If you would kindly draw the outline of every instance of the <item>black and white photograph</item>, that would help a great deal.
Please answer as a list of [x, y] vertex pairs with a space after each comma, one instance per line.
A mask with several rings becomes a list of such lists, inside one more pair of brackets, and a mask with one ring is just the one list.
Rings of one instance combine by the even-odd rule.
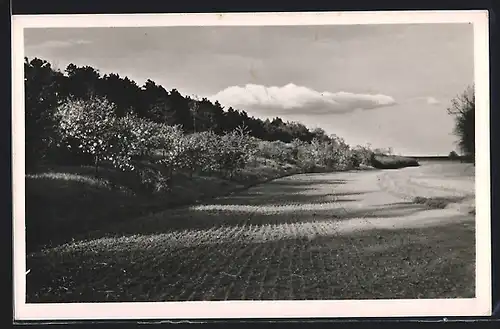
[[454, 12], [288, 13], [39, 16], [13, 16], [13, 60], [14, 218], [16, 315], [29, 319], [132, 317], [169, 318], [335, 316], [453, 316], [487, 315], [491, 313], [489, 169], [489, 105], [487, 11]]

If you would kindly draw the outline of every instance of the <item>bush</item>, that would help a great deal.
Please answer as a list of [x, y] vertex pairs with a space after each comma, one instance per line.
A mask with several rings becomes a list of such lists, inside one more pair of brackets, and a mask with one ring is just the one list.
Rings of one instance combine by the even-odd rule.
[[256, 144], [252, 138], [243, 130], [238, 129], [225, 134], [221, 136], [209, 131], [194, 133], [187, 135], [183, 135], [181, 130], [177, 127], [172, 127], [166, 126], [163, 131], [164, 137], [162, 140], [163, 146], [156, 150], [156, 152], [152, 157], [154, 162], [163, 165], [167, 169], [167, 176], [171, 177], [174, 172], [184, 172], [191, 176], [194, 174], [219, 174], [226, 177], [230, 177], [239, 170], [244, 168], [253, 157]]
[[238, 171], [244, 168], [255, 155], [257, 145], [253, 141], [248, 132], [242, 128], [238, 128], [228, 133], [227, 133], [220, 137], [220, 141], [217, 147], [217, 162], [220, 164], [223, 175], [231, 178]]
[[149, 194], [167, 191], [169, 187], [169, 178], [161, 169], [161, 168], [151, 164], [143, 164], [137, 166], [136, 173], [139, 179], [140, 186], [141, 188], [141, 192], [145, 194]]
[[419, 166], [418, 161], [412, 158], [403, 157], [399, 156], [391, 155], [392, 156], [377, 154], [372, 154], [371, 161], [372, 166], [378, 169], [397, 169], [407, 167], [412, 167]]
[[297, 164], [301, 170], [306, 172], [315, 170], [318, 164], [317, 161], [317, 155], [312, 145], [312, 144], [297, 140], [292, 141], [293, 146], [296, 150], [297, 156]]
[[351, 154], [351, 161], [352, 167], [356, 168], [361, 166], [362, 165], [367, 166], [371, 166], [372, 165], [371, 160], [371, 156], [372, 158], [373, 151], [371, 150], [367, 147], [359, 146], [359, 145], [352, 149]]
[[195, 133], [185, 136], [181, 140], [183, 141], [182, 146], [182, 159], [180, 165], [180, 167], [191, 175], [194, 173], [207, 172], [215, 171], [218, 169], [215, 161], [218, 145], [215, 134], [211, 132], [202, 132], [198, 133]]
[[297, 153], [291, 144], [288, 144], [281, 141], [259, 141], [256, 152], [260, 156], [267, 159], [271, 159], [281, 163], [294, 163], [297, 159]]

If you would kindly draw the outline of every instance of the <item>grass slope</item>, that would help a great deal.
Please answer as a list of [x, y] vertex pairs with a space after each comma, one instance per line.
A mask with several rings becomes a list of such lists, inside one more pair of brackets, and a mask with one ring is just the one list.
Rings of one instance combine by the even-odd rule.
[[137, 184], [125, 174], [117, 171], [103, 168], [99, 170], [99, 178], [95, 178], [94, 167], [60, 167], [46, 168], [44, 172], [26, 176], [26, 229], [27, 251], [30, 252], [59, 245], [70, 241], [86, 239], [90, 233], [116, 225], [123, 221], [178, 206], [194, 203], [211, 198], [228, 194], [268, 180], [300, 172], [296, 166], [278, 164], [271, 160], [261, 159], [253, 165], [247, 168], [232, 180], [206, 176], [187, 177], [179, 174], [174, 178], [172, 187], [168, 192], [159, 194], [146, 194], [138, 192]]

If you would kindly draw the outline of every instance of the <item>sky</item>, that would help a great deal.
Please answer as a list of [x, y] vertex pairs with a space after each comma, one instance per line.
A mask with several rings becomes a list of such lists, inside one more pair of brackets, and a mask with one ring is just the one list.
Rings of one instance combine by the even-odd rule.
[[278, 116], [285, 120], [302, 122], [310, 128], [321, 127], [329, 134], [336, 134], [352, 145], [370, 145], [374, 147], [392, 148], [395, 153], [407, 155], [446, 155], [456, 148], [456, 138], [453, 134], [454, 119], [445, 111], [453, 98], [474, 82], [473, 41], [473, 27], [469, 24], [447, 24], [279, 26], [78, 28], [25, 29], [25, 55], [30, 59], [37, 57], [47, 60], [55, 67], [64, 70], [69, 63], [92, 66], [103, 74], [116, 73], [128, 77], [142, 86], [148, 78], [170, 90], [174, 88], [183, 94], [217, 100], [224, 106], [244, 110], [250, 115], [264, 119]]

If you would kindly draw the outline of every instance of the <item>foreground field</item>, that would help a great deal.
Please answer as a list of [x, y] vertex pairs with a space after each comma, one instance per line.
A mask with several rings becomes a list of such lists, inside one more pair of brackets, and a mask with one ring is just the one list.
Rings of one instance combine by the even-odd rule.
[[[374, 171], [297, 175], [275, 180], [232, 195], [194, 206], [181, 208], [118, 223], [97, 232], [93, 238], [35, 252], [27, 256], [27, 302], [220, 300], [263, 299], [325, 299], [474, 297], [475, 249], [474, 216], [469, 213], [474, 194], [464, 177], [460, 189], [449, 187], [441, 189], [432, 177], [444, 177], [436, 168], [424, 167], [390, 171]], [[414, 198], [438, 196], [451, 201], [440, 209], [430, 209], [428, 205], [415, 203]], [[428, 185], [414, 182], [420, 178], [426, 177]]]

